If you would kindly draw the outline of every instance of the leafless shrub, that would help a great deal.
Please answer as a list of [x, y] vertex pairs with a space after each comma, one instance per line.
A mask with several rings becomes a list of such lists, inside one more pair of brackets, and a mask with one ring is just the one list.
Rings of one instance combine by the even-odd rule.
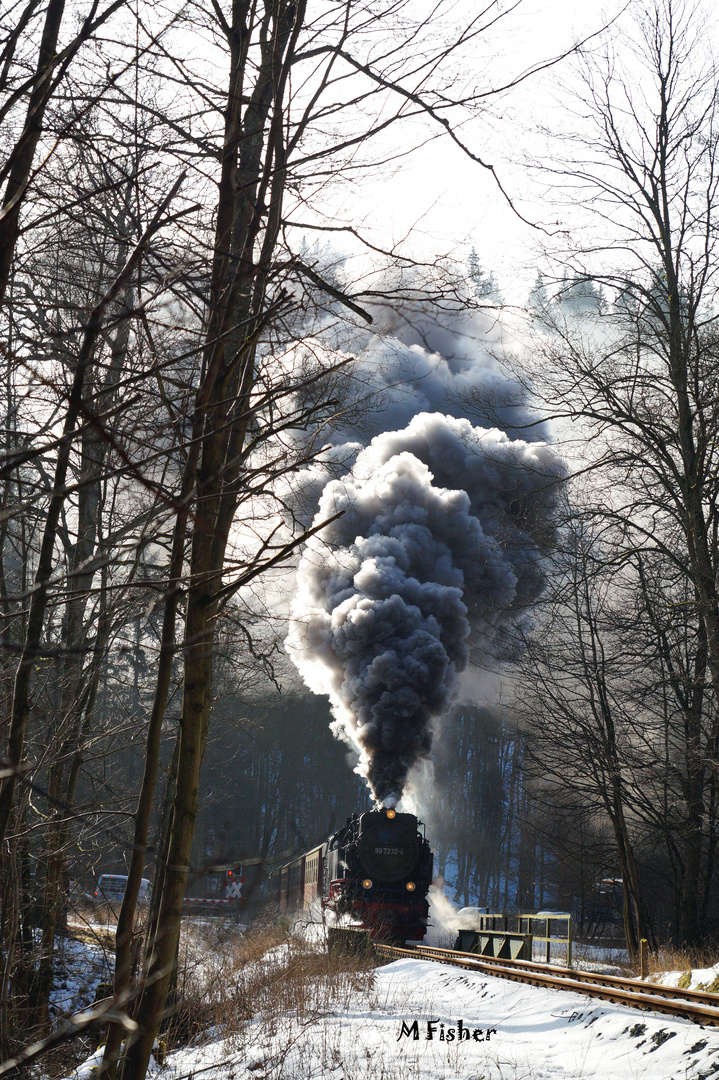
[[242, 934], [235, 925], [219, 924], [192, 926], [185, 934], [178, 974], [175, 1007], [164, 1033], [169, 1048], [184, 1045], [207, 1034], [214, 1038], [221, 1037], [238, 1046], [245, 1046], [253, 1041], [252, 1021], [260, 1015], [266, 1038], [290, 1018], [297, 1020], [303, 1027], [347, 1007], [354, 991], [371, 992], [374, 980], [372, 958], [331, 954], [299, 939], [275, 924]]
[[[648, 972], [649, 978], [655, 980], [660, 976], [668, 972], [675, 972], [679, 971], [690, 976], [687, 986], [691, 980], [691, 974], [692, 970], [712, 968], [719, 962], [719, 951], [716, 946], [710, 946], [706, 945], [694, 947], [675, 946], [668, 944], [649, 954], [648, 961]], [[705, 988], [717, 992], [718, 988], [710, 981]]]

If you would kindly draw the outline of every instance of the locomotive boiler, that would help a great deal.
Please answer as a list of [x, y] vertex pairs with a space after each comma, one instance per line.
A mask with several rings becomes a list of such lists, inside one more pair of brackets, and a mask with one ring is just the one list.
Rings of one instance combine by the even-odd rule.
[[321, 845], [285, 864], [277, 872], [277, 898], [281, 912], [300, 907], [306, 907], [316, 900], [352, 925], [368, 929], [373, 938], [396, 942], [422, 939], [426, 933], [428, 913], [427, 895], [433, 874], [433, 856], [423, 831], [424, 827], [414, 815], [384, 808], [352, 816], [345, 825]]

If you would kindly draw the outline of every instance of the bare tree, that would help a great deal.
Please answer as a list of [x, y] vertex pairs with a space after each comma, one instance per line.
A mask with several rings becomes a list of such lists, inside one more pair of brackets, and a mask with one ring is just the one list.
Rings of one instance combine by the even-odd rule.
[[542, 634], [527, 641], [517, 711], [538, 780], [544, 786], [546, 802], [559, 804], [571, 794], [591, 813], [600, 813], [611, 826], [624, 892], [624, 923], [627, 945], [631, 955], [636, 955], [640, 938], [648, 933], [645, 905], [636, 856], [636, 792], [647, 779], [640, 766], [643, 751], [653, 741], [645, 726], [640, 703], [635, 700], [631, 676], [635, 665], [625, 637], [620, 630], [611, 592], [618, 583], [612, 574], [601, 573], [601, 541], [595, 533], [575, 520], [570, 533], [574, 542], [558, 557], [556, 570], [559, 584], [541, 620]]
[[[112, 16], [125, 5], [125, 0], [114, 0], [101, 11], [99, 2], [92, 3], [79, 28], [64, 45], [60, 43], [66, 0], [49, 0], [44, 10], [33, 0], [15, 12], [16, 22], [5, 27], [2, 40], [0, 92], [3, 96], [0, 113], [3, 122], [12, 122], [25, 110], [17, 135], [7, 148], [0, 175], [0, 180], [5, 184], [0, 221], [0, 306], [4, 300], [20, 230], [21, 212], [34, 179], [33, 166], [45, 123], [48, 106], [65, 82], [68, 70], [82, 48]], [[27, 71], [33, 49], [36, 53], [34, 72], [28, 77]], [[37, 39], [39, 18], [42, 22], [39, 45]]]
[[[719, 726], [719, 625], [717, 515], [717, 382], [715, 321], [717, 306], [717, 115], [719, 72], [703, 44], [705, 29], [701, 10], [678, 0], [659, 0], [633, 8], [622, 36], [632, 47], [618, 57], [612, 42], [584, 62], [584, 94], [579, 111], [589, 126], [562, 134], [562, 163], [551, 165], [558, 187], [587, 209], [587, 235], [566, 258], [572, 282], [597, 282], [610, 292], [611, 304], [576, 317], [551, 304], [539, 315], [541, 360], [530, 379], [564, 436], [570, 432], [564, 421], [576, 422], [582, 444], [566, 442], [578, 471], [593, 473], [592, 514], [597, 521], [593, 557], [614, 567], [632, 566], [635, 572], [615, 581], [617, 591], [626, 589], [629, 576], [633, 595], [642, 597], [644, 625], [662, 666], [664, 685], [684, 724], [682, 797], [687, 815], [683, 839], [683, 912], [679, 934], [688, 942], [700, 934], [698, 899], [707, 847], [705, 794], [712, 779]], [[678, 593], [690, 620], [680, 641], [668, 632], [669, 621], [660, 608], [674, 605]], [[647, 722], [653, 725], [660, 702], [646, 693]], [[628, 887], [635, 900], [633, 873], [628, 869]], [[588, 585], [587, 604], [597, 579]], [[610, 754], [605, 766], [616, 771]], [[659, 570], [660, 580], [647, 581]]]

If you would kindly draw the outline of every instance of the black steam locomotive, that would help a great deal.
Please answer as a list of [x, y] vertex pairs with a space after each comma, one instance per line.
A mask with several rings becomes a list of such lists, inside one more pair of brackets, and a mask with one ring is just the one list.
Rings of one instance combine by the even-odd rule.
[[369, 930], [373, 938], [397, 942], [422, 939], [426, 932], [428, 912], [427, 894], [432, 880], [433, 856], [418, 819], [413, 815], [388, 808], [355, 815], [326, 842], [279, 868], [277, 872], [277, 898], [281, 912], [308, 906], [316, 899], [339, 916], [347, 916], [350, 923]]

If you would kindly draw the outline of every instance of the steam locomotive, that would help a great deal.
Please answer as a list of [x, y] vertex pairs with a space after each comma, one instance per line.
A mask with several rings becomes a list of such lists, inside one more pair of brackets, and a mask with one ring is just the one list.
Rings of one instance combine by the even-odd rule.
[[423, 831], [424, 827], [414, 815], [385, 808], [351, 816], [345, 825], [321, 845], [278, 868], [276, 872], [278, 905], [281, 912], [309, 906], [316, 900], [339, 916], [346, 916], [351, 924], [369, 930], [373, 938], [394, 942], [422, 939], [425, 935], [429, 910], [427, 896], [433, 873], [433, 856]]

